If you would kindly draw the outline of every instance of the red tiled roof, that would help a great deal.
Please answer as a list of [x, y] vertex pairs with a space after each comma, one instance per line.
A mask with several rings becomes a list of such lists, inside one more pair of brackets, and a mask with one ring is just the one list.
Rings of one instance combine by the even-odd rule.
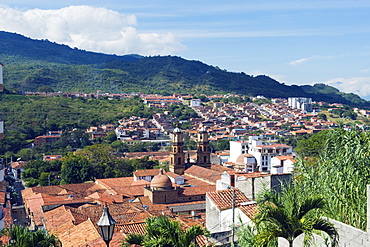
[[221, 172], [221, 173], [225, 171], [233, 171], [233, 169], [220, 165], [216, 164], [212, 164], [211, 166], [211, 170], [218, 171], [216, 172]]
[[209, 192], [207, 193], [207, 197], [212, 200], [212, 202], [216, 205], [219, 210], [224, 210], [232, 207], [233, 195], [233, 190], [235, 193], [235, 198], [234, 196], [235, 206], [237, 206], [241, 203], [245, 202], [249, 202], [250, 200], [238, 189], [232, 188], [234, 189], [230, 189], [218, 191]]
[[291, 147], [291, 146], [284, 144], [272, 144], [268, 145], [259, 145], [255, 147], [271, 148], [287, 147]]
[[159, 174], [159, 170], [161, 169], [149, 169], [145, 170], [138, 170], [132, 173], [137, 177], [150, 176], [154, 176]]
[[244, 205], [239, 205], [238, 208], [246, 215], [251, 219], [253, 219], [255, 215], [257, 212], [257, 208], [258, 208], [256, 203], [252, 203], [254, 204]]
[[185, 174], [190, 176], [204, 180], [213, 184], [215, 184], [217, 180], [219, 180], [221, 176], [222, 173], [205, 168], [195, 165], [193, 165], [184, 172]]
[[121, 232], [125, 234], [140, 234], [144, 235], [146, 233], [145, 228], [146, 224], [143, 222], [141, 223], [132, 223], [120, 225], [115, 226], [121, 231], [119, 232]]
[[18, 162], [13, 162], [11, 163], [11, 167], [14, 169], [21, 169], [28, 163], [25, 161], [16, 161]]

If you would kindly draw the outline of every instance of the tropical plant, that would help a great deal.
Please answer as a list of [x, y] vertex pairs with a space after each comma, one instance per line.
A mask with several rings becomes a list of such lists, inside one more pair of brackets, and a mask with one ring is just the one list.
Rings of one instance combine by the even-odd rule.
[[254, 220], [257, 230], [257, 246], [275, 246], [279, 237], [285, 239], [289, 242], [289, 246], [293, 246], [293, 241], [303, 233], [303, 240], [304, 246], [311, 246], [314, 241], [314, 234], [328, 236], [331, 240], [331, 246], [337, 246], [339, 236], [336, 230], [331, 223], [327, 219], [323, 217], [326, 204], [322, 196], [316, 195], [306, 197], [302, 195], [300, 191], [291, 185], [285, 185], [281, 192], [271, 191], [265, 191], [260, 195], [259, 202], [258, 212]]
[[4, 228], [0, 233], [3, 236], [8, 236], [12, 241], [5, 245], [9, 247], [62, 247], [61, 243], [56, 236], [46, 233], [40, 230], [33, 232], [29, 231], [27, 228], [20, 225], [12, 225], [12, 228]]
[[[370, 171], [370, 159], [368, 158], [370, 154], [370, 133], [354, 129], [350, 131], [346, 131], [340, 128], [323, 132], [320, 139], [326, 140], [316, 154], [316, 159], [300, 159], [296, 162], [296, 166], [300, 173], [296, 180], [296, 184], [300, 189], [301, 193], [306, 195], [313, 194], [320, 194], [326, 198], [329, 207], [328, 216], [331, 218], [364, 230], [366, 229], [366, 218], [367, 184], [369, 183]], [[314, 142], [305, 142], [308, 144]]]
[[202, 235], [207, 234], [206, 230], [199, 225], [190, 227], [186, 231], [182, 228], [179, 221], [172, 220], [168, 217], [164, 216], [158, 217], [151, 217], [146, 220], [146, 235], [129, 234], [123, 241], [122, 246], [129, 246], [132, 244], [138, 244], [145, 247], [187, 247], [198, 246], [195, 242], [195, 237]]
[[256, 229], [253, 227], [249, 225], [245, 225], [237, 229], [237, 233], [238, 239], [237, 244], [238, 242], [238, 246], [249, 247], [253, 247], [257, 246], [257, 240]]

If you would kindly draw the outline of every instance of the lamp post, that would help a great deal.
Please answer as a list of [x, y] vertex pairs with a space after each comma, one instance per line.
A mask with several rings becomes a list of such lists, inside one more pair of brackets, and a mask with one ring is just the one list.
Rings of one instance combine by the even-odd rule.
[[107, 205], [105, 205], [103, 211], [102, 215], [97, 224], [98, 225], [100, 229], [100, 233], [107, 247], [109, 247], [109, 243], [111, 240], [112, 239], [115, 225], [117, 223], [112, 217], [109, 212]]

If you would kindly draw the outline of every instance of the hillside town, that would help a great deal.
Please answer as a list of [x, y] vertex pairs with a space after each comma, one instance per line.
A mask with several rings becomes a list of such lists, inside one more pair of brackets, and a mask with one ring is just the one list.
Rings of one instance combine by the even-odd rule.
[[[104, 242], [98, 230], [97, 223], [105, 207], [109, 209], [110, 214], [116, 223], [113, 236], [109, 246], [121, 246], [124, 238], [129, 234], [145, 233], [146, 218], [164, 215], [180, 221], [184, 228], [199, 224], [209, 231], [209, 236], [197, 236], [196, 243], [200, 246], [230, 246], [237, 237], [233, 226], [251, 224], [257, 209], [256, 198], [258, 193], [265, 189], [280, 191], [282, 184], [290, 183], [294, 176], [296, 155], [291, 145], [277, 143], [276, 136], [295, 136], [302, 135], [336, 127], [336, 123], [318, 118], [319, 108], [314, 108], [310, 98], [271, 99], [272, 103], [258, 105], [252, 102], [234, 104], [218, 102], [205, 104], [189, 95], [166, 96], [138, 94], [148, 107], [165, 108], [172, 104], [185, 104], [195, 110], [200, 117], [186, 120], [192, 128], [183, 130], [171, 124], [174, 117], [165, 112], [155, 114], [151, 120], [134, 116], [101, 126], [93, 126], [85, 131], [91, 135], [91, 139], [103, 137], [110, 131], [114, 131], [116, 138], [129, 146], [139, 142], [152, 142], [161, 144], [161, 151], [142, 153], [125, 153], [126, 158], [135, 159], [145, 156], [169, 164], [169, 170], [158, 169], [136, 170], [131, 177], [97, 179], [91, 183], [58, 185], [26, 188], [20, 191], [22, 200], [11, 205], [9, 198], [16, 188], [22, 185], [22, 174], [25, 161], [16, 161], [2, 167], [0, 179], [2, 186], [2, 213], [1, 228], [9, 227], [13, 224], [23, 224], [31, 230], [42, 229], [57, 236], [63, 246], [104, 246]], [[348, 227], [336, 221], [342, 239], [346, 239], [348, 230], [356, 234], [357, 246], [366, 246], [368, 233]], [[34, 141], [34, 147], [53, 142], [60, 138], [61, 131], [37, 137]], [[221, 139], [229, 142], [230, 149], [213, 153], [210, 143]], [[184, 135], [196, 142], [196, 150], [184, 150]], [[11, 186], [3, 179], [7, 174], [14, 177], [15, 182]], [[45, 155], [44, 160], [62, 159], [61, 155]], [[207, 101], [238, 96], [211, 96]], [[101, 94], [97, 97], [113, 96]], [[365, 115], [367, 111], [357, 110]], [[332, 104], [333, 109], [339, 104]], [[2, 238], [3, 243], [9, 240]], [[265, 99], [262, 95], [257, 99]]]
[[[170, 96], [147, 94], [106, 94], [99, 92], [95, 94], [71, 93], [36, 93], [26, 92], [25, 95], [43, 95], [49, 97], [91, 98], [124, 99], [138, 96], [149, 108], [162, 109], [150, 118], [142, 118], [137, 116], [121, 119], [116, 123], [107, 123], [84, 130], [91, 140], [106, 137], [109, 132], [114, 133], [116, 139], [129, 147], [139, 143], [147, 143], [158, 146], [159, 151], [143, 152], [124, 152], [120, 158], [139, 159], [147, 157], [158, 162], [169, 169], [158, 168], [137, 170], [133, 172], [134, 176], [96, 179], [86, 183], [50, 185], [50, 177], [48, 186], [25, 187], [23, 179], [24, 168], [27, 163], [20, 158], [16, 161], [3, 161], [0, 170], [1, 229], [10, 228], [15, 224], [23, 225], [31, 231], [43, 230], [56, 236], [64, 247], [88, 246], [122, 246], [124, 239], [131, 234], [145, 234], [148, 218], [166, 216], [178, 221], [184, 229], [197, 225], [207, 230], [209, 234], [197, 236], [195, 242], [197, 246], [234, 246], [238, 238], [235, 228], [247, 225], [253, 226], [253, 220], [258, 211], [257, 196], [265, 190], [281, 191], [283, 186], [292, 183], [297, 173], [295, 166], [298, 157], [292, 146], [279, 142], [277, 138], [289, 136], [297, 137], [339, 127], [336, 122], [319, 117], [320, 105], [327, 105], [329, 111], [343, 106], [339, 104], [328, 104], [324, 102], [312, 102], [312, 98], [292, 97], [285, 99], [267, 99], [262, 96], [248, 98], [244, 96], [234, 95], [202, 95], [201, 99], [190, 95], [175, 94]], [[340, 237], [340, 246], [348, 246], [349, 240], [353, 246], [368, 246], [370, 230], [366, 232], [337, 221], [332, 220]], [[34, 148], [59, 141], [63, 131], [50, 131], [44, 135], [36, 137], [30, 147]], [[195, 111], [198, 116], [179, 120], [167, 109], [172, 105], [183, 105]], [[110, 240], [103, 239], [98, 229], [104, 215], [108, 217], [114, 228]], [[215, 152], [213, 143], [221, 140], [227, 142], [229, 149]], [[64, 158], [59, 154], [48, 154], [43, 157], [43, 161], [50, 162]], [[185, 139], [195, 142], [195, 149], [185, 150]], [[364, 117], [369, 116], [369, 110], [355, 109], [356, 113]], [[3, 235], [0, 239], [2, 245], [13, 239]], [[173, 123], [179, 124], [186, 123], [189, 128], [183, 129]], [[1, 135], [4, 133], [4, 123], [0, 122]], [[297, 239], [296, 245], [305, 241], [302, 237]], [[366, 125], [359, 123], [358, 128], [366, 129]], [[7, 181], [4, 177], [12, 177], [12, 182]], [[231, 102], [236, 99], [240, 102]], [[348, 125], [343, 128], [352, 128]]]

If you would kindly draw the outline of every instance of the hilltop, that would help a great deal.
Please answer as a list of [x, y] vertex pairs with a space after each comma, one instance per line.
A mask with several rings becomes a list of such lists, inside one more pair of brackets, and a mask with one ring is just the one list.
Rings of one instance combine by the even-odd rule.
[[42, 86], [48, 86], [55, 91], [71, 92], [75, 91], [92, 92], [99, 90], [106, 92], [136, 92], [170, 94], [175, 93], [236, 94], [252, 96], [261, 95], [268, 97], [310, 97], [317, 101], [325, 101], [331, 103], [337, 102], [360, 107], [370, 107], [370, 103], [356, 95], [343, 93], [332, 87], [322, 84], [299, 86], [294, 85], [288, 86], [264, 75], [253, 76], [242, 73], [229, 72], [221, 69], [216, 66], [208, 65], [199, 61], [191, 61], [175, 56], [160, 56], [146, 57], [134, 54], [122, 56], [105, 54], [86, 51], [70, 47], [45, 40], [34, 40], [15, 33], [0, 32], [0, 62], [4, 64], [4, 84], [6, 89], [21, 91], [36, 91]]

